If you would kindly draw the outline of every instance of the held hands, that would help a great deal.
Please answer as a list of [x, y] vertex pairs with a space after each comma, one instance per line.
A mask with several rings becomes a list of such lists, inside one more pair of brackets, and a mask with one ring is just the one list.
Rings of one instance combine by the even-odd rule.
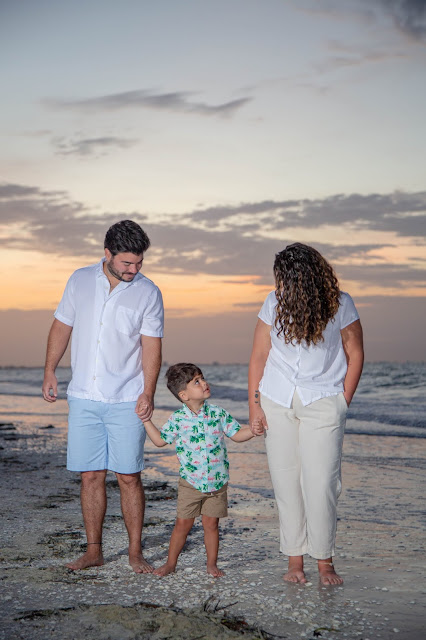
[[250, 429], [252, 432], [254, 436], [259, 436], [263, 434], [265, 429], [265, 428], [261, 421], [257, 420], [252, 423], [250, 423]]
[[250, 428], [254, 436], [258, 436], [263, 435], [265, 431], [268, 427], [265, 415], [263, 411], [260, 407], [256, 409], [256, 412], [250, 412], [249, 424]]
[[142, 393], [139, 397], [136, 404], [135, 412], [141, 420], [143, 422], [149, 420], [152, 416], [154, 408], [154, 404], [152, 398]]

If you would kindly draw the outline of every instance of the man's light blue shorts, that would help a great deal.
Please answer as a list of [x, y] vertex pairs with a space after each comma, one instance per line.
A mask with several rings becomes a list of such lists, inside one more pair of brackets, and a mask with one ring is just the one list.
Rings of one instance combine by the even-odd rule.
[[136, 401], [111, 404], [68, 396], [69, 413], [68, 430], [67, 470], [81, 472], [107, 469], [118, 473], [129, 474], [140, 472], [144, 467], [144, 445], [146, 436], [145, 427], [135, 412]]

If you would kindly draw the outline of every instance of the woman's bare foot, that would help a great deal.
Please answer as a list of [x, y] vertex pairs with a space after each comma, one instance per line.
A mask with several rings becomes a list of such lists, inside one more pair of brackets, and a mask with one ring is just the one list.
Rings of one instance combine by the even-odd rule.
[[143, 557], [141, 553], [136, 554], [129, 554], [129, 563], [135, 573], [141, 574], [144, 573], [153, 573], [153, 568]]
[[163, 577], [175, 571], [176, 565], [169, 564], [167, 561], [166, 563], [158, 568], [153, 570], [153, 574], [159, 576], [159, 577]]
[[343, 580], [335, 571], [331, 558], [326, 560], [318, 560], [318, 568], [320, 580], [321, 584], [325, 586], [334, 585], [338, 585], [343, 584]]
[[303, 556], [290, 556], [289, 559], [288, 570], [283, 577], [284, 581], [296, 583], [300, 583], [305, 584], [307, 581], [303, 568]]
[[221, 570], [215, 564], [211, 566], [207, 565], [207, 573], [211, 575], [216, 578], [217, 577], [221, 577], [225, 575], [225, 572]]
[[96, 545], [95, 549], [90, 548], [81, 556], [76, 560], [72, 562], [66, 564], [66, 567], [74, 571], [96, 566], [102, 566], [104, 562], [101, 545]]

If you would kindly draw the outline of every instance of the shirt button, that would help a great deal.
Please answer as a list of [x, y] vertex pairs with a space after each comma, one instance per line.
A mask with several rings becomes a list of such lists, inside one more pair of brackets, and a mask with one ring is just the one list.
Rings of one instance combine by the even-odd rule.
[[96, 380], [96, 376], [93, 376], [93, 380]]

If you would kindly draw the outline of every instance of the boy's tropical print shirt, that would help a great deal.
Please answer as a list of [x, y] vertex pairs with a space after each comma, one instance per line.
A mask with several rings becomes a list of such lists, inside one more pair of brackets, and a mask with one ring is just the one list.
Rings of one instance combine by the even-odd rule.
[[219, 490], [229, 479], [229, 465], [224, 435], [231, 437], [241, 428], [238, 422], [222, 408], [205, 402], [197, 415], [192, 412], [184, 403], [181, 408], [174, 412], [161, 430], [161, 438], [170, 445], [176, 439], [176, 451], [180, 464], [180, 476], [201, 492], [206, 493]]

